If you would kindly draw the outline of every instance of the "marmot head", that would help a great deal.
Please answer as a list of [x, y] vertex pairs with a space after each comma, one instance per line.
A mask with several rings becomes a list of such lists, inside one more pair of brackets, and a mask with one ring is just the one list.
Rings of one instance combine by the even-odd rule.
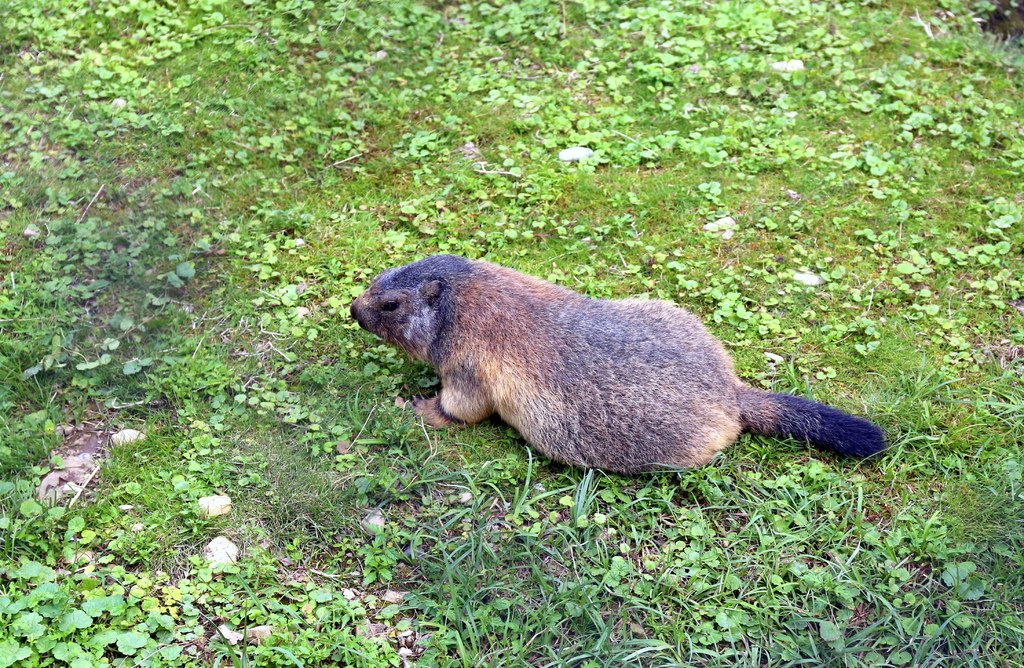
[[352, 302], [351, 314], [361, 327], [386, 341], [402, 348], [415, 358], [425, 360], [442, 327], [451, 318], [454, 305], [452, 282], [472, 272], [472, 263], [464, 258], [447, 255], [435, 255], [420, 261], [386, 271], [376, 278], [370, 287]]

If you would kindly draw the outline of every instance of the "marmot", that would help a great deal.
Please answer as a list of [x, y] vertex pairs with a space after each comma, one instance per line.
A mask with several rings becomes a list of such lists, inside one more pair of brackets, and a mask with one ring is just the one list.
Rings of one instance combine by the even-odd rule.
[[739, 381], [728, 353], [692, 313], [664, 301], [594, 299], [501, 266], [450, 255], [436, 255], [383, 273], [351, 304], [351, 313], [361, 327], [434, 366], [443, 384], [439, 396], [413, 400], [414, 411], [433, 427], [478, 423], [495, 412], [548, 458], [572, 465], [625, 473], [702, 465], [735, 441], [741, 432], [791, 437], [847, 455], [867, 457], [885, 449], [883, 430], [870, 422], [804, 398], [754, 389]]

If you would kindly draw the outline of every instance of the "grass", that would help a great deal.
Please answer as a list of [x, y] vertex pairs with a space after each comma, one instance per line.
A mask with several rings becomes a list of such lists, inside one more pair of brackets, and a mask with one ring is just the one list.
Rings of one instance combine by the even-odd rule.
[[[1020, 666], [1024, 648], [1023, 387], [1024, 78], [1020, 46], [983, 36], [961, 3], [659, 2], [381, 3], [211, 0], [193, 3], [15, 0], [0, 11], [0, 665], [183, 665], [526, 666]], [[630, 478], [567, 468], [543, 459], [499, 421], [443, 433], [425, 430], [393, 399], [437, 390], [433, 372], [365, 335], [348, 316], [348, 303], [380, 271], [437, 251], [487, 258], [594, 296], [667, 298], [695, 311], [733, 352], [742, 376], [756, 385], [815, 398], [875, 419], [889, 434], [888, 454], [867, 463], [840, 459], [795, 443], [747, 436], [705, 469]], [[147, 439], [113, 448], [92, 485], [74, 504], [42, 505], [33, 495], [62, 439], [57, 426], [82, 424], [143, 430]], [[201, 551], [215, 535], [227, 535], [243, 549], [237, 564], [209, 567]], [[217, 492], [233, 497], [228, 517], [200, 517], [195, 500]], [[218, 626], [242, 632], [262, 624], [274, 630], [261, 644], [228, 644]], [[564, 166], [556, 152], [576, 144], [596, 150], [594, 161]], [[729, 241], [701, 228], [725, 215], [738, 221]], [[778, 74], [770, 63], [799, 58], [805, 71]], [[791, 279], [798, 270], [826, 279], [813, 289]]]

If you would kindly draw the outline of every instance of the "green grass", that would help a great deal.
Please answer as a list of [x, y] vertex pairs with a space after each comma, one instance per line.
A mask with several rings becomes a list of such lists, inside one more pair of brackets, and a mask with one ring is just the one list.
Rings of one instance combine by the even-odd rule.
[[[657, 2], [382, 3], [310, 2], [14, 0], [0, 12], [0, 665], [398, 666], [408, 656], [424, 666], [1023, 666], [1024, 645], [1024, 310], [1024, 76], [1020, 46], [979, 35], [969, 6], [958, 3]], [[734, 353], [741, 375], [756, 385], [815, 398], [875, 419], [890, 435], [887, 455], [867, 463], [840, 459], [791, 442], [747, 437], [702, 470], [629, 478], [567, 468], [543, 459], [499, 421], [443, 433], [425, 430], [393, 399], [437, 390], [432, 370], [371, 339], [348, 318], [348, 303], [381, 270], [437, 252], [483, 257], [596, 296], [666, 298], [695, 311]], [[49, 508], [32, 500], [60, 442], [56, 426], [82, 423], [142, 430], [148, 438], [113, 449], [89, 491]], [[239, 563], [210, 569], [201, 550], [218, 533], [242, 546]], [[229, 493], [235, 506], [227, 518], [201, 518], [196, 498]], [[229, 645], [216, 629], [274, 628], [260, 645]], [[594, 148], [596, 161], [567, 167], [555, 155], [573, 144]], [[727, 242], [701, 227], [728, 214], [739, 223]], [[804, 72], [776, 74], [771, 62], [803, 59]], [[791, 279], [806, 270], [827, 279], [815, 289]], [[361, 525], [373, 511], [385, 519], [378, 532]], [[386, 590], [407, 592], [399, 604], [384, 599]]]

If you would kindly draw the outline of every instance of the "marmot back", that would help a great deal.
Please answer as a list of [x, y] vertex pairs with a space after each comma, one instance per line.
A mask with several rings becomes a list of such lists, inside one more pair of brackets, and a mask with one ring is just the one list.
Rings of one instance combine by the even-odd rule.
[[749, 388], [737, 378], [727, 352], [691, 312], [659, 300], [595, 300], [541, 280], [489, 263], [440, 254], [384, 273], [352, 303], [351, 312], [362, 327], [435, 366], [443, 384], [439, 396], [414, 401], [414, 409], [432, 427], [477, 423], [495, 412], [544, 455], [569, 464], [627, 473], [670, 467], [692, 467], [707, 463], [716, 453], [732, 444], [742, 431], [793, 437], [846, 454], [868, 456], [884, 449], [883, 432], [870, 422], [795, 396], [773, 394]]

